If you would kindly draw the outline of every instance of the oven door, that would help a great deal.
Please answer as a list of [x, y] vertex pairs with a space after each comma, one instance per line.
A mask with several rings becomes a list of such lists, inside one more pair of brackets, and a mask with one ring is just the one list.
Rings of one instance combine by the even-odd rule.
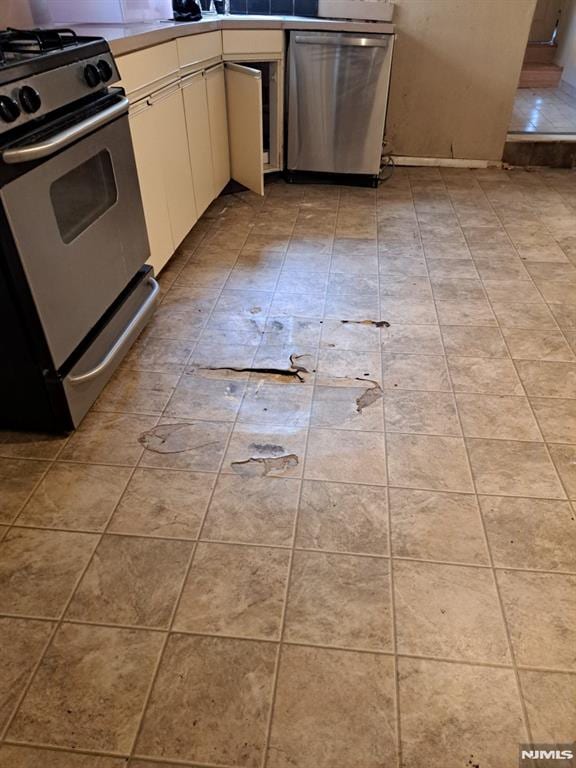
[[42, 136], [12, 146], [2, 153], [2, 159], [19, 174], [4, 186], [0, 195], [19, 257], [43, 327], [55, 368], [60, 368], [123, 290], [148, 258], [149, 248], [127, 116], [127, 100], [119, 95], [112, 99], [108, 97], [100, 110], [94, 108], [63, 128], [47, 128]]

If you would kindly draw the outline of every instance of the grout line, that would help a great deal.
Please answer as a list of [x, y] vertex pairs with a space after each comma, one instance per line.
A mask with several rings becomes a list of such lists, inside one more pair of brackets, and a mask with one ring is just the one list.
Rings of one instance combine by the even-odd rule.
[[93, 561], [95, 554], [107, 531], [116, 509], [120, 503], [133, 476], [137, 467], [137, 461], [127, 479], [124, 488], [115, 505], [102, 532], [95, 534], [94, 538], [97, 539], [92, 550], [92, 552], [85, 565], [80, 571], [78, 576], [68, 598], [65, 602], [59, 616], [54, 619], [55, 623], [54, 628], [27, 681], [15, 705], [0, 734], [0, 744], [4, 740], [32, 684], [37, 672], [41, 665], [58, 631], [64, 622], [64, 618], [71, 604], [82, 581]]
[[[57, 633], [64, 621], [65, 615], [74, 598], [79, 586], [92, 563], [96, 552], [107, 531], [115, 511], [122, 500], [138, 465], [138, 460], [130, 467], [131, 471], [113, 509], [104, 528], [99, 534], [91, 554], [84, 567], [80, 572], [59, 616], [55, 620], [53, 630], [50, 634], [47, 641], [24, 686], [15, 704], [0, 733], [0, 745], [4, 740], [9, 730], [16, 717], [21, 705], [24, 700], [43, 661]], [[60, 455], [69, 442], [70, 437], [68, 437], [58, 451], [50, 466], [54, 465]], [[17, 517], [22, 513], [25, 505], [23, 505]], [[140, 457], [146, 449], [142, 448]], [[161, 419], [158, 417], [157, 422]]]
[[[392, 396], [397, 393], [413, 393], [425, 395], [456, 395], [463, 398], [470, 396], [488, 399], [511, 399], [527, 401], [542, 400], [551, 401], [576, 401], [576, 397], [572, 398], [549, 396], [534, 396], [495, 393], [456, 392], [446, 389], [439, 390], [425, 389], [389, 388], [383, 387], [384, 395]], [[179, 423], [190, 423], [218, 424], [228, 427], [237, 423], [248, 426], [279, 427], [286, 427], [286, 424], [275, 425], [258, 423], [246, 420], [241, 421], [203, 418], [198, 416], [184, 417], [162, 413], [148, 413], [133, 411], [118, 411], [94, 409], [92, 413], [101, 413], [110, 416], [146, 416], [170, 420]], [[473, 440], [493, 440], [524, 443], [528, 442], [569, 445], [576, 445], [576, 441], [562, 440], [529, 439], [525, 438], [464, 434], [465, 438]], [[463, 437], [461, 433], [434, 431], [422, 431], [390, 428], [386, 431], [392, 434], [430, 436], [437, 437]], [[313, 425], [315, 429], [332, 431], [379, 434], [385, 429], [360, 429], [331, 425]], [[82, 464], [132, 468], [133, 465], [83, 461], [71, 459], [58, 460], [58, 463]], [[361, 385], [343, 386], [320, 380], [316, 385], [320, 389], [361, 389]], [[241, 379], [210, 377], [204, 381], [245, 381]], [[304, 391], [312, 390], [312, 384], [297, 385]], [[191, 471], [213, 473], [218, 471], [201, 469], [203, 470], [184, 470]], [[162, 466], [157, 468], [178, 471], [178, 468], [166, 467]], [[23, 459], [23, 461], [39, 461], [35, 459]], [[541, 433], [539, 422], [535, 423]], [[245, 391], [251, 387], [245, 386]]]
[[[576, 670], [565, 670], [550, 668], [525, 666], [517, 663], [514, 654], [514, 650], [508, 625], [502, 597], [500, 593], [498, 581], [496, 575], [499, 570], [523, 571], [528, 572], [571, 575], [571, 572], [559, 571], [546, 571], [539, 569], [521, 568], [495, 565], [491, 550], [490, 543], [486, 526], [478, 500], [481, 497], [491, 498], [489, 497], [518, 498], [538, 498], [536, 497], [514, 496], [509, 496], [502, 494], [478, 494], [477, 491], [474, 476], [471, 470], [469, 453], [467, 444], [470, 439], [475, 440], [492, 440], [500, 438], [463, 438], [470, 474], [472, 479], [479, 517], [483, 528], [486, 547], [489, 560], [489, 565], [461, 563], [452, 563], [448, 562], [405, 557], [399, 557], [393, 556], [392, 545], [392, 539], [390, 493], [391, 488], [401, 488], [401, 486], [389, 486], [389, 477], [387, 477], [387, 484], [384, 486], [374, 486], [385, 490], [387, 496], [388, 542], [390, 561], [390, 595], [391, 603], [392, 631], [393, 651], [389, 652], [380, 650], [361, 649], [338, 646], [329, 646], [317, 645], [310, 643], [292, 641], [284, 639], [284, 632], [286, 620], [288, 600], [288, 596], [290, 587], [291, 576], [295, 553], [299, 551], [324, 552], [348, 556], [373, 557], [383, 559], [388, 559], [387, 556], [368, 553], [356, 553], [340, 552], [328, 550], [318, 550], [301, 547], [296, 547], [296, 536], [298, 527], [300, 503], [298, 503], [294, 519], [292, 539], [292, 543], [290, 547], [280, 546], [280, 545], [244, 542], [230, 542], [208, 539], [202, 539], [202, 532], [209, 512], [210, 506], [216, 487], [216, 483], [214, 483], [211, 492], [209, 501], [205, 508], [197, 539], [176, 539], [172, 537], [152, 536], [144, 534], [134, 534], [118, 532], [108, 533], [108, 529], [116, 511], [136, 470], [140, 468], [140, 462], [146, 450], [143, 449], [139, 459], [134, 466], [128, 465], [132, 471], [127, 479], [125, 487], [108, 519], [107, 523], [102, 531], [85, 531], [88, 533], [99, 535], [99, 539], [86, 566], [80, 575], [73, 589], [72, 593], [59, 617], [53, 619], [49, 619], [45, 617], [25, 617], [28, 618], [33, 618], [53, 624], [54, 627], [48, 639], [38, 662], [31, 673], [24, 691], [18, 700], [6, 726], [1, 735], [5, 737], [32, 683], [36, 673], [42, 662], [58, 630], [63, 623], [72, 623], [79, 624], [108, 626], [120, 628], [139, 629], [144, 629], [148, 631], [154, 631], [162, 633], [166, 635], [162, 648], [160, 649], [157, 661], [143, 705], [138, 729], [134, 738], [131, 755], [135, 752], [137, 742], [150, 701], [152, 691], [157, 679], [162, 661], [170, 634], [176, 632], [173, 627], [179, 605], [181, 601], [190, 572], [192, 568], [195, 555], [200, 541], [210, 543], [226, 544], [236, 546], [268, 547], [283, 550], [290, 549], [289, 570], [286, 580], [282, 611], [281, 630], [279, 639], [238, 637], [234, 639], [243, 640], [250, 640], [264, 642], [277, 643], [278, 645], [272, 684], [272, 694], [270, 698], [270, 705], [266, 733], [266, 741], [262, 761], [262, 768], [265, 768], [267, 757], [267, 748], [269, 744], [272, 726], [273, 715], [276, 702], [276, 697], [278, 681], [278, 674], [283, 645], [294, 646], [305, 646], [324, 648], [331, 650], [340, 650], [353, 651], [365, 653], [375, 653], [394, 656], [395, 670], [395, 690], [396, 712], [396, 733], [399, 764], [401, 766], [401, 731], [399, 695], [398, 666], [398, 658], [404, 658], [402, 657], [427, 659], [434, 661], [444, 661], [456, 664], [466, 664], [502, 668], [513, 668], [516, 679], [526, 728], [529, 730], [529, 723], [525, 703], [522, 692], [518, 670], [531, 669], [570, 674], [576, 674]], [[484, 662], [466, 661], [455, 659], [448, 659], [400, 653], [398, 652], [397, 643], [396, 613], [395, 609], [394, 598], [393, 565], [396, 560], [417, 562], [434, 563], [464, 567], [475, 567], [489, 569], [492, 571], [495, 587], [498, 598], [504, 625], [507, 636], [512, 661], [511, 665]], [[169, 627], [164, 629], [160, 628], [141, 627], [126, 625], [102, 624], [95, 622], [91, 622], [72, 620], [66, 620], [64, 617], [77, 591], [79, 586], [87, 571], [95, 555], [96, 550], [105, 535], [136, 536], [141, 536], [144, 538], [154, 538], [172, 540], [185, 541], [191, 545], [191, 553], [178, 595], [174, 604]], [[211, 423], [224, 423], [230, 430], [225, 442], [225, 446], [219, 464], [218, 470], [207, 472], [203, 470], [191, 470], [173, 467], [161, 467], [162, 470], [173, 471], [201, 473], [218, 477], [222, 474], [228, 475], [223, 466], [232, 438], [235, 428], [238, 423], [245, 423], [248, 427], [259, 426], [267, 430], [273, 430], [275, 426], [266, 424], [262, 425], [253, 424], [250, 422], [238, 422], [239, 413], [246, 394], [244, 390], [235, 418], [232, 422], [219, 422], [216, 420], [205, 420], [194, 418], [182, 420], [191, 423], [199, 421], [207, 421]], [[43, 473], [11, 522], [6, 528], [5, 534], [13, 527], [37, 528], [41, 530], [69, 530], [67, 529], [42, 528], [41, 526], [18, 526], [17, 522], [26, 506], [29, 500], [36, 491], [38, 487], [49, 471], [53, 467], [57, 461], [62, 461], [58, 458], [68, 442], [67, 439], [51, 460], [46, 460], [27, 457], [20, 457], [8, 456], [9, 459], [17, 460], [24, 458], [28, 461], [47, 461], [48, 465]], [[206, 330], [208, 323], [214, 312], [218, 301], [222, 294], [226, 290], [230, 291], [235, 289], [225, 289], [225, 283], [220, 290], [211, 310], [207, 313], [207, 318], [198, 335], [200, 337], [194, 341], [186, 342], [191, 345], [192, 349], [187, 358], [187, 363], [183, 365], [177, 382], [181, 381], [197, 347], [201, 344], [203, 335]], [[442, 243], [441, 238], [427, 239], [427, 246], [422, 245], [424, 242], [420, 231], [418, 214], [419, 210], [414, 194], [414, 190], [410, 175], [406, 175], [412, 208], [414, 209], [416, 218], [411, 226], [418, 226], [418, 230], [419, 242], [424, 254], [427, 250], [428, 245], [436, 247]], [[477, 226], [469, 223], [464, 225], [460, 223], [460, 217], [458, 213], [458, 209], [454, 202], [451, 192], [460, 189], [456, 184], [453, 188], [448, 185], [440, 172], [437, 177], [434, 177], [434, 183], [441, 184], [446, 193], [446, 197], [457, 219], [460, 229], [468, 227], [474, 228]], [[478, 183], [478, 195], [485, 199], [488, 204], [488, 208], [499, 222], [499, 224], [512, 244], [512, 249], [519, 259], [517, 249], [508, 232], [504, 223], [503, 217], [495, 213], [494, 206], [491, 198], [480, 183]], [[217, 229], [213, 223], [203, 237], [188, 256], [184, 264], [170, 285], [164, 291], [162, 301], [165, 301], [168, 295], [173, 288], [186, 288], [186, 286], [178, 285], [177, 282], [178, 277], [197, 249], [210, 232]], [[302, 475], [294, 479], [300, 483], [299, 500], [301, 496], [304, 482], [315, 482], [315, 481], [304, 477], [304, 473], [311, 423], [311, 416], [309, 413], [306, 429], [306, 436], [302, 464]], [[287, 258], [289, 245], [283, 252], [282, 266], [279, 271], [276, 279], [275, 288], [271, 293], [271, 300], [266, 311], [264, 321], [264, 328], [265, 330], [267, 321], [270, 316], [270, 311], [272, 304], [277, 293], [277, 287]], [[421, 218], [427, 217], [431, 219], [436, 215], [434, 205], [440, 205], [436, 203], [427, 202], [423, 195], [424, 202], [420, 206], [422, 209], [419, 214]], [[169, 760], [162, 758], [149, 758], [156, 762], [165, 764], [172, 763], [176, 763], [184, 765], [207, 766], [211, 764], [208, 764], [177, 760]], [[328, 272], [328, 279], [324, 293], [324, 302], [326, 302], [330, 284], [330, 277], [332, 274], [332, 263], [334, 259], [333, 244], [330, 255], [330, 264]], [[525, 395], [516, 395], [516, 397], [526, 397], [525, 388], [523, 383], [518, 374], [518, 370], [515, 359], [506, 357], [500, 359], [511, 360]], [[436, 489], [421, 489], [436, 493], [462, 494], [469, 496], [473, 495], [468, 491], [440, 491]], [[501, 330], [507, 326], [503, 326], [495, 314], [496, 320], [496, 325], [485, 326], [492, 328], [498, 328], [504, 338], [507, 349], [509, 349], [505, 335]], [[266, 345], [264, 331], [258, 345], [254, 345], [254, 356], [258, 353], [261, 348]], [[341, 207], [342, 193], [340, 190], [338, 196], [338, 204], [334, 227], [335, 233], [338, 226], [338, 213]], [[473, 250], [464, 240], [464, 246], [471, 254], [471, 263], [476, 265], [475, 254], [476, 243], [474, 243], [475, 248]], [[385, 274], [381, 275], [379, 270], [378, 275], [370, 275], [371, 278], [376, 277], [380, 286], [380, 280], [385, 280], [391, 277], [391, 275]], [[391, 431], [386, 429], [386, 424], [383, 430], [375, 432], [371, 431], [367, 431], [368, 434], [383, 434], [385, 443], [387, 433]], [[426, 194], [426, 186], [417, 175], [413, 177], [417, 183], [414, 186], [420, 187], [420, 184]], [[444, 351], [444, 355], [436, 355], [433, 357], [443, 357], [447, 364], [449, 357], [446, 352], [443, 336], [441, 341]], [[157, 418], [157, 423], [164, 418], [169, 418], [164, 415], [168, 404], [167, 404], [160, 415], [154, 413], [153, 416]], [[551, 458], [547, 442], [543, 441], [547, 451], [549, 460], [551, 461], [557, 475], [559, 475], [554, 463]], [[194, 635], [204, 636], [204, 633], [198, 632], [178, 631], [179, 634]], [[316, 386], [321, 387], [325, 385], [317, 383], [314, 377], [311, 386], [312, 392], [314, 396]], [[427, 273], [427, 280], [431, 280], [427, 255], [424, 260], [426, 265]], [[439, 319], [437, 311], [435, 294], [431, 293], [437, 320]], [[379, 210], [379, 200], [378, 191], [375, 194], [377, 217]], [[486, 294], [485, 299], [493, 311], [493, 306], [491, 298]], [[416, 325], [425, 325], [431, 327], [439, 327], [439, 322], [432, 324], [428, 324], [416, 323]], [[526, 196], [526, 190], [534, 189], [525, 184], [521, 195]], [[252, 231], [251, 224], [248, 228], [248, 233], [244, 240], [245, 244]], [[113, 754], [111, 753], [95, 753], [85, 750], [78, 750], [87, 754]], [[553, 500], [563, 504], [571, 504], [564, 499], [555, 499]], [[461, 424], [460, 412], [456, 401], [455, 405], [458, 418]], [[294, 235], [298, 219], [298, 214], [294, 220], [294, 225], [292, 231]], [[538, 285], [529, 274], [529, 281], [534, 284], [539, 291]], [[393, 325], [404, 326], [408, 326], [415, 325], [415, 323], [408, 323], [396, 324]], [[554, 396], [546, 398], [552, 401], [556, 399], [563, 400], [568, 398], [560, 398]], [[72, 464], [75, 463], [92, 465], [92, 462], [80, 462], [68, 461]], [[240, 249], [235, 261], [235, 265], [240, 258], [243, 249]], [[481, 395], [489, 397], [494, 396], [493, 393], [478, 393]], [[526, 441], [510, 440], [506, 438], [507, 442], [525, 443]], [[222, 635], [207, 635], [213, 637], [228, 637], [233, 638], [233, 635], [228, 636]], [[298, 204], [298, 212], [302, 211], [303, 206], [302, 201]], [[564, 331], [558, 324], [558, 328], [567, 342]], [[450, 391], [455, 401], [453, 381]], [[380, 305], [382, 298], [380, 290], [378, 292], [378, 300]], [[449, 366], [447, 366], [449, 378], [452, 382], [452, 377]], [[304, 233], [300, 236], [313, 238], [313, 235]], [[112, 466], [116, 468], [122, 465], [111, 464], [111, 465], [102, 464], [102, 466]], [[378, 235], [379, 229], [376, 236], [377, 245], [377, 252], [379, 253]], [[529, 399], [527, 398], [534, 418], [536, 418]], [[433, 188], [432, 197], [438, 193], [438, 189]], [[328, 428], [332, 430], [347, 432], [350, 430], [340, 430], [337, 428]], [[368, 486], [373, 486], [373, 483], [361, 483], [361, 485]], [[480, 276], [478, 279], [484, 287], [484, 280]], [[344, 301], [349, 297], [345, 296], [342, 296], [338, 299]], [[407, 281], [411, 279], [411, 276], [402, 275]], [[325, 312], [326, 309], [324, 305], [323, 318], [327, 320]], [[317, 353], [321, 346], [321, 341], [316, 347]], [[58, 747], [47, 746], [50, 748], [59, 751]], [[528, 441], [528, 442], [542, 445], [537, 441]], [[548, 302], [543, 302], [543, 306], [549, 307]], [[393, 433], [396, 434], [419, 434], [417, 433]], [[462, 327], [474, 328], [478, 326], [469, 326], [467, 325]], [[15, 743], [7, 739], [4, 743]], [[168, 417], [173, 421], [178, 417]], [[227, 768], [219, 764], [218, 764], [218, 768]], [[348, 279], [353, 279], [354, 275], [350, 275]], [[254, 289], [237, 289], [239, 290], [256, 290]], [[388, 454], [386, 451], [386, 461], [388, 461]], [[422, 180], [427, 178], [423, 173]], [[106, 413], [116, 413], [114, 410]], [[468, 187], [461, 187], [462, 191]], [[423, 433], [431, 437], [430, 433]], [[318, 478], [318, 482], [325, 482]], [[286, 346], [284, 343], [277, 346]], [[159, 338], [151, 336], [147, 338]], [[462, 439], [460, 435], [456, 439]], [[120, 414], [126, 415], [125, 411]], [[557, 323], [555, 317], [553, 322]], [[409, 488], [415, 491], [419, 489], [417, 489]], [[322, 336], [325, 330], [322, 329]], [[292, 271], [297, 271], [297, 267]], [[463, 358], [469, 356], [459, 356]], [[172, 400], [172, 395], [168, 401]], [[536, 424], [540, 425], [536, 419]], [[62, 748], [62, 752], [67, 748]], [[341, 482], [339, 481], [329, 481], [332, 482]], [[383, 347], [380, 346], [380, 352]], [[399, 389], [394, 388], [396, 392]], [[407, 392], [412, 390], [403, 390]], [[471, 393], [462, 393], [466, 395]], [[285, 428], [286, 424], [281, 426]], [[121, 368], [119, 373], [124, 369]], [[403, 190], [403, 187], [398, 188]], [[566, 205], [571, 205], [567, 202]], [[179, 338], [178, 341], [183, 341]], [[176, 388], [175, 386], [173, 394]]]
[[[295, 551], [312, 553], [336, 555], [344, 557], [402, 561], [472, 568], [501, 570], [554, 575], [576, 575], [576, 570], [548, 568], [525, 565], [521, 566], [503, 563], [493, 565], [469, 561], [440, 559], [429, 557], [406, 555], [390, 555], [386, 552], [372, 552], [336, 549], [299, 545], [294, 545]], [[166, 536], [143, 533], [106, 530], [106, 538], [145, 539], [155, 541], [177, 542], [184, 544], [205, 544], [224, 547], [238, 547], [268, 549], [283, 551], [291, 551], [292, 545], [269, 542], [242, 541], [229, 539]], [[94, 536], [102, 536], [103, 530], [77, 529], [20, 524], [12, 527], [19, 529], [76, 533]], [[43, 615], [32, 615], [0, 611], [0, 616], [6, 616], [48, 621], [54, 621], [58, 617]], [[532, 497], [506, 497], [496, 496], [495, 498], [525, 498], [530, 501], [554, 501], [560, 504], [570, 504], [570, 502], [562, 499], [536, 499]], [[387, 486], [375, 486], [380, 490], [385, 491]], [[476, 498], [493, 498], [482, 494]], [[474, 494], [467, 492], [459, 495], [474, 496]], [[455, 493], [442, 491], [440, 495]], [[106, 622], [91, 622], [105, 625]], [[395, 486], [389, 490], [398, 490]], [[67, 622], [72, 620], [67, 616]], [[401, 488], [399, 490], [413, 490]], [[132, 627], [139, 625], [125, 625]], [[149, 629], [154, 627], [144, 626]], [[84, 623], [83, 619], [78, 623]]]
[[[23, 700], [48, 649], [50, 646], [59, 626], [59, 622], [50, 622], [53, 624], [52, 629], [48, 636], [37, 661], [33, 666], [26, 679], [26, 682], [21, 693], [18, 697], [3, 726], [0, 730], [0, 748]], [[41, 475], [20, 507], [18, 511], [4, 532], [2, 539], [4, 541], [27, 504], [42, 482], [62, 451], [69, 442], [70, 436], [68, 436], [47, 465], [45, 470]], [[76, 581], [76, 585], [80, 582]]]
[[[141, 734], [145, 719], [151, 699], [153, 690], [159, 675], [160, 668], [165, 655], [168, 642], [173, 629], [179, 607], [194, 561], [198, 546], [198, 540], [193, 544], [178, 594], [175, 599], [165, 638], [159, 652], [155, 668], [152, 674], [147, 691], [142, 704], [141, 712], [130, 752], [130, 759], [134, 757], [138, 740]], [[217, 484], [217, 479], [213, 485], [201, 521], [198, 532], [198, 539], [201, 537], [202, 532], [211, 504]], [[218, 473], [219, 473], [231, 441], [234, 425], [232, 425], [226, 439], [219, 465]], [[202, 331], [206, 328], [225, 287], [222, 287], [209, 313], [203, 326]], [[191, 352], [178, 383], [182, 380], [193, 357], [197, 344]], [[243, 243], [248, 239], [251, 227], [244, 238]], [[244, 389], [241, 402], [246, 394]], [[160, 422], [165, 415], [161, 415]], [[169, 406], [169, 401], [164, 410]]]
[[[56, 460], [55, 456], [51, 458], [43, 458], [31, 456], [21, 456], [2, 452], [2, 444], [0, 444], [0, 459], [8, 461], [23, 462], [43, 464], [48, 464], [52, 465]], [[61, 448], [57, 452], [59, 455]], [[67, 443], [68, 438], [66, 438]], [[28, 500], [28, 496], [26, 500]]]
[[[225, 469], [219, 470], [191, 470], [187, 468], [159, 466], [139, 466], [135, 468], [144, 471], [163, 471], [171, 473], [197, 474], [215, 476], [222, 473], [228, 476], [238, 476], [235, 472]], [[441, 489], [424, 486], [406, 486], [395, 484], [389, 484], [391, 489], [414, 491], [426, 491], [443, 494], [468, 495], [475, 495], [469, 490]], [[508, 498], [531, 499], [568, 502], [576, 503], [576, 498], [567, 499], [550, 496], [531, 496], [519, 494], [513, 494], [480, 492], [479, 496], [491, 498]], [[364, 481], [327, 480], [317, 477], [315, 478], [303, 478], [310, 482], [319, 483], [327, 482], [342, 485], [360, 485], [369, 487], [382, 488], [387, 487]], [[61, 463], [91, 466], [101, 466], [115, 468], [133, 469], [133, 465], [107, 464], [100, 462], [74, 461], [67, 460]], [[250, 427], [258, 427], [264, 431], [287, 429], [286, 425], [251, 424], [244, 424]], [[301, 479], [301, 475], [270, 475], [267, 479], [278, 479], [297, 480]], [[14, 527], [36, 527], [51, 530], [49, 526], [31, 526], [14, 521]], [[547, 444], [569, 447], [573, 447], [574, 444], [554, 441]], [[87, 533], [100, 533], [101, 531], [89, 529]], [[61, 530], [81, 531], [81, 529], [65, 528]], [[473, 440], [486, 440], [491, 438], [467, 438]], [[149, 535], [144, 533], [138, 533], [133, 535], [142, 536]], [[126, 535], [132, 535], [126, 532], [114, 532]], [[333, 430], [329, 431], [341, 431], [348, 432], [352, 430]], [[3, 523], [5, 527], [10, 527], [10, 523]], [[247, 542], [254, 546], [258, 542]], [[523, 443], [524, 441], [511, 441], [507, 441]], [[161, 538], [175, 538], [173, 537], [157, 537]], [[191, 539], [181, 539], [186, 541]]]
[[[18, 519], [32, 497], [38, 489], [48, 473], [53, 466], [68, 443], [70, 438], [70, 435], [64, 439], [62, 444], [51, 459], [46, 459], [26, 458], [25, 461], [46, 463], [46, 467], [32, 487], [30, 491], [26, 496], [24, 501], [20, 505], [17, 511], [13, 517], [10, 523], [6, 523], [7, 529], [4, 534], [7, 535]], [[20, 457], [5, 457], [11, 460], [20, 460]]]
[[[159, 650], [154, 669], [150, 678], [146, 693], [143, 698], [142, 705], [137, 727], [135, 731], [129, 755], [131, 760], [134, 756], [138, 740], [141, 734], [145, 719], [156, 682], [158, 678], [160, 669], [172, 631], [180, 603], [193, 565], [194, 559], [198, 546], [198, 541], [192, 543], [191, 550], [178, 592], [173, 606], [163, 642]], [[208, 512], [209, 504], [207, 504], [203, 514], [202, 526]], [[212, 498], [215, 488], [215, 484], [211, 491], [210, 499]]]
[[[491, 567], [493, 584], [500, 609], [501, 622], [506, 636], [509, 653], [512, 662], [518, 695], [524, 723], [525, 733], [529, 742], [533, 741], [531, 729], [526, 702], [523, 695], [513, 642], [503, 599], [494, 566], [494, 560], [486, 524], [478, 498], [478, 491], [469, 451], [468, 442], [464, 439], [464, 445], [471, 477], [476, 496], [476, 505], [483, 533], [486, 549]], [[509, 350], [505, 337], [502, 333], [489, 296], [486, 291], [486, 300], [492, 312], [496, 318], [497, 326], [507, 348]], [[517, 375], [523, 388], [523, 384], [516, 369]], [[459, 408], [457, 408], [459, 418], [461, 418]], [[536, 424], [534, 413], [531, 412]], [[481, 277], [480, 282], [485, 285]], [[451, 204], [452, 199], [448, 193]], [[456, 212], [452, 205], [455, 214]]]
[[25, 748], [29, 748], [40, 749], [56, 753], [63, 753], [67, 755], [74, 754], [102, 757], [108, 757], [126, 760], [126, 754], [121, 752], [110, 751], [85, 748], [68, 747], [46, 743], [39, 741], [22, 741], [15, 739], [7, 739], [3, 741], [4, 745]]
[[[512, 357], [506, 335], [503, 333], [497, 320], [500, 332], [503, 339], [517, 376], [527, 401], [533, 419], [536, 424], [541, 435], [545, 450], [550, 464], [553, 469], [560, 486], [563, 489], [566, 499], [570, 498], [569, 494], [553, 460], [547, 442], [544, 438], [541, 428], [523, 380], [518, 369], [517, 360]], [[512, 247], [517, 254], [519, 258], [521, 258], [515, 244], [494, 207], [489, 197], [485, 195], [495, 216], [499, 220], [504, 231]], [[531, 277], [530, 280], [542, 298], [543, 304], [548, 308], [548, 302], [546, 302], [539, 288]], [[559, 324], [558, 328], [562, 334], [563, 338], [569, 349], [571, 348]], [[493, 312], [492, 300], [487, 294], [487, 300]]]
[[[299, 488], [293, 527], [291, 548], [287, 571], [280, 626], [279, 640], [272, 680], [272, 685], [261, 764], [261, 768], [266, 768], [268, 761], [268, 756], [270, 748], [278, 688], [279, 677], [287, 618], [289, 596], [294, 563], [295, 548], [304, 482], [305, 467], [307, 456], [311, 425], [313, 404], [315, 397], [316, 385], [316, 375], [312, 379], [312, 389], [302, 456], [302, 474]], [[333, 257], [333, 246], [337, 223], [341, 193], [339, 190], [334, 225], [334, 232], [330, 254], [330, 267]], [[325, 320], [325, 308], [328, 292], [329, 276], [324, 291], [322, 319]], [[298, 212], [291, 238], [294, 236], [298, 219], [302, 210], [299, 204]], [[330, 268], [327, 273], [330, 275]]]
[[[127, 765], [127, 757], [126, 753], [100, 750], [92, 750], [88, 748], [72, 748], [59, 746], [36, 741], [19, 741], [12, 739], [4, 741], [6, 745], [21, 748], [41, 749], [49, 752], [60, 753], [67, 755], [80, 755], [110, 758], [122, 761], [122, 766]], [[160, 756], [150, 757], [143, 755], [139, 755], [138, 758], [151, 763], [150, 768], [156, 765], [164, 765], [170, 767], [176, 765], [180, 765], [192, 768], [238, 768], [238, 766], [216, 763], [201, 763], [182, 760], [177, 758], [167, 759]]]
[[[395, 593], [395, 587], [393, 553], [392, 522], [390, 491], [389, 456], [389, 450], [387, 437], [388, 429], [386, 414], [386, 404], [384, 391], [383, 400], [384, 448], [385, 452], [386, 482], [387, 545], [390, 558], [389, 565], [389, 584], [390, 618], [393, 654], [394, 705], [395, 713], [394, 719], [396, 747], [396, 761], [398, 768], [402, 768], [402, 738], [400, 696], [400, 686], [398, 656], [398, 638]], [[380, 271], [380, 259], [378, 259], [379, 265], [377, 278], [378, 292], [378, 319], [382, 320], [382, 281], [388, 279], [386, 275], [382, 275]], [[380, 346], [382, 350], [381, 363], [381, 374], [383, 383], [385, 378], [386, 358], [382, 345], [383, 332], [380, 332]], [[380, 237], [380, 231], [377, 227], [377, 250], [379, 253]], [[411, 201], [414, 208], [414, 200], [411, 193]], [[422, 256], [425, 267], [426, 262]], [[422, 242], [420, 237], [420, 246]]]

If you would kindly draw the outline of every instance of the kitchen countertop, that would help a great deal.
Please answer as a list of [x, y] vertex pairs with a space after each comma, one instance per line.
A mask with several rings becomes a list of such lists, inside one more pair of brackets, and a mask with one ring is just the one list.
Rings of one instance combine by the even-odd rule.
[[394, 24], [386, 22], [283, 16], [237, 15], [210, 15], [197, 22], [175, 22], [171, 20], [154, 22], [122, 24], [92, 24], [74, 25], [74, 30], [79, 34], [103, 37], [109, 42], [113, 55], [122, 55], [181, 37], [223, 29], [259, 29], [308, 30], [389, 34], [394, 33]]

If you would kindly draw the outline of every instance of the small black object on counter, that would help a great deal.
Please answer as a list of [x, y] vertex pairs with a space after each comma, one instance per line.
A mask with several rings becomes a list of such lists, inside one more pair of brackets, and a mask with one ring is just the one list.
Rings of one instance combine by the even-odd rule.
[[201, 20], [202, 14], [200, 7], [196, 1], [197, 0], [172, 0], [173, 13], [175, 22], [176, 21], [188, 22]]

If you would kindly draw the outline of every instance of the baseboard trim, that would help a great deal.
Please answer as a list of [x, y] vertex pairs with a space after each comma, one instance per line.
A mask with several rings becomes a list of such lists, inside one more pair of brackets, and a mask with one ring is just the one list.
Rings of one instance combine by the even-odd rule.
[[418, 157], [391, 155], [396, 166], [404, 166], [442, 167], [457, 168], [484, 169], [489, 168], [498, 168], [502, 166], [501, 161], [446, 158]]
[[557, 133], [532, 133], [528, 132], [518, 133], [512, 132], [507, 135], [506, 143], [539, 143], [544, 142], [548, 143], [565, 142], [571, 143], [576, 142], [576, 133], [565, 134]]

